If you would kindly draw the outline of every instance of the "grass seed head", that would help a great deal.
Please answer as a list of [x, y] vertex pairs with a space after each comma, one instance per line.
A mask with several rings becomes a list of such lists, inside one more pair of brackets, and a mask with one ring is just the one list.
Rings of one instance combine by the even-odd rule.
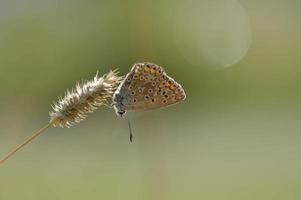
[[118, 71], [111, 71], [99, 78], [98, 73], [92, 80], [81, 82], [83, 83], [77, 83], [75, 88], [67, 91], [64, 97], [59, 97], [57, 102], [52, 105], [52, 110], [50, 113], [50, 121], [54, 126], [69, 127], [81, 121], [86, 118], [88, 114], [94, 112], [98, 108], [103, 105], [110, 105], [111, 100], [114, 93], [121, 81], [122, 77], [118, 75]]

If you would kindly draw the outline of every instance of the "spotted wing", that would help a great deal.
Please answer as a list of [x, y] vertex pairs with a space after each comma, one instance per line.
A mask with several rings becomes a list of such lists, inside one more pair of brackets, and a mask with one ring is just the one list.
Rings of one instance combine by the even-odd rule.
[[131, 70], [127, 75], [120, 89], [120, 93], [124, 94], [127, 98], [127, 102], [124, 108], [127, 111], [132, 111], [147, 110], [169, 106], [177, 103], [185, 99], [186, 97], [185, 93], [182, 87], [173, 79], [166, 74], [163, 68], [154, 64], [150, 63], [138, 63], [133, 66]]

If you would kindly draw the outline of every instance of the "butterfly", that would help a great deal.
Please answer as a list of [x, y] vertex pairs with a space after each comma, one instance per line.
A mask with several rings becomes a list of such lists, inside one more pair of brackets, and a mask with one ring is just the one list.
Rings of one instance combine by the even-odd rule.
[[135, 63], [130, 72], [127, 74], [114, 93], [112, 101], [112, 105], [115, 111], [118, 116], [123, 117], [126, 112], [144, 111], [154, 109], [170, 106], [178, 103], [182, 101], [187, 97], [182, 86], [169, 76], [166, 73], [162, 67], [152, 63]]

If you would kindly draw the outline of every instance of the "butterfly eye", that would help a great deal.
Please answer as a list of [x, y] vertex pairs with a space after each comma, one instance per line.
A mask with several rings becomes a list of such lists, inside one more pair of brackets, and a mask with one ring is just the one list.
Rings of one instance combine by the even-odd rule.
[[144, 80], [144, 76], [140, 76], [140, 80]]
[[135, 95], [135, 91], [133, 91], [132, 90], [131, 95]]
[[149, 88], [148, 93], [153, 93], [153, 91], [154, 90], [150, 89]]
[[127, 112], [124, 110], [116, 110], [116, 114], [121, 117]]
[[130, 84], [129, 89], [130, 90], [134, 89], [133, 88]]
[[133, 79], [138, 79], [139, 78], [137, 74], [136, 73], [133, 77]]
[[127, 79], [127, 82], [130, 82], [131, 80], [131, 78], [129, 76]]
[[153, 104], [155, 101], [155, 99], [153, 98], [151, 100]]
[[167, 94], [163, 96], [166, 98], [170, 98], [169, 97]]
[[156, 82], [154, 80], [152, 83], [152, 86], [155, 86], [156, 84]]
[[145, 99], [149, 99], [150, 98], [149, 95], [145, 95]]
[[136, 103], [137, 101], [137, 99], [133, 99], [133, 102]]
[[166, 95], [166, 91], [164, 91], [166, 90], [162, 91], [162, 95]]
[[165, 103], [168, 101], [164, 100], [161, 102]]

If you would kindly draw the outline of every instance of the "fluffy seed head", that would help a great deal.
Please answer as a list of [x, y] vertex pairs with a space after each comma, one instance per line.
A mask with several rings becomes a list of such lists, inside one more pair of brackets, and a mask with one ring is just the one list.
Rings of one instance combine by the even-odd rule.
[[111, 71], [99, 78], [98, 74], [91, 80], [80, 83], [77, 83], [76, 87], [70, 91], [68, 90], [63, 98], [59, 97], [57, 102], [52, 105], [52, 110], [50, 113], [50, 121], [54, 126], [69, 127], [76, 123], [78, 123], [87, 117], [87, 114], [92, 112], [102, 105], [109, 105], [111, 101], [114, 92], [121, 81], [122, 77], [118, 75], [118, 71]]

